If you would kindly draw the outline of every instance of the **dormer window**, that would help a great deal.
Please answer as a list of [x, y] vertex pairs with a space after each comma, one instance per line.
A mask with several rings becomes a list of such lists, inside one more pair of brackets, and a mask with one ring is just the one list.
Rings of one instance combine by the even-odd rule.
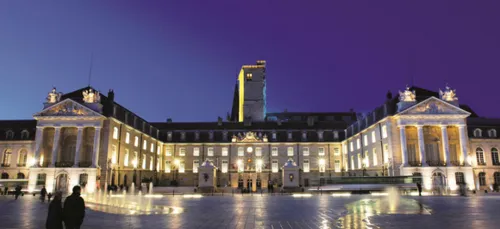
[[491, 138], [496, 138], [497, 134], [495, 129], [491, 129], [489, 130], [488, 131], [488, 136]]
[[223, 133], [223, 141], [227, 141], [228, 139], [228, 133], [229, 132], [225, 131]]
[[8, 140], [12, 140], [14, 137], [14, 132], [12, 130], [8, 130], [6, 133], [6, 139]]
[[253, 75], [251, 74], [253, 73], [247, 73], [246, 76], [247, 81], [248, 80], [252, 80]]
[[117, 107], [115, 104], [113, 107], [113, 116], [117, 117], [116, 116], [117, 112]]
[[275, 141], [276, 141], [277, 137], [277, 135], [275, 131], [273, 131], [272, 134], [272, 140]]
[[167, 141], [172, 141], [172, 132], [168, 132], [167, 135]]
[[473, 135], [475, 137], [482, 137], [482, 130], [480, 129], [475, 129]]
[[213, 141], [214, 139], [214, 133], [215, 132], [211, 131], [209, 133], [209, 141]]
[[323, 141], [323, 133], [325, 132], [321, 131], [318, 131], [317, 135], [318, 133], [318, 139], [319, 141]]
[[181, 132], [181, 141], [185, 141], [186, 139], [186, 133], [185, 132]]
[[292, 138], [292, 132], [288, 132], [287, 135], [288, 140], [290, 140], [291, 142]]
[[26, 140], [29, 138], [29, 132], [27, 130], [23, 130], [21, 133], [21, 139]]
[[196, 131], [195, 134], [195, 141], [199, 141], [200, 137], [200, 135], [199, 131]]
[[338, 131], [333, 131], [333, 137], [336, 141], [337, 140], [339, 139], [339, 135]]
[[307, 140], [307, 133], [308, 132], [304, 131], [302, 133], [302, 140], [305, 141]]

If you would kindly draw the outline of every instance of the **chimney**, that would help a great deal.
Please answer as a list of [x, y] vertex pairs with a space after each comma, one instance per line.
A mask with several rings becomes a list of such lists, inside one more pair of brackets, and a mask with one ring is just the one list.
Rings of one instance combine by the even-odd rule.
[[113, 89], [109, 89], [108, 94], [108, 96], [107, 96], [110, 101], [114, 101], [114, 93]]
[[171, 118], [167, 118], [166, 122], [168, 123], [172, 123], [172, 119]]
[[222, 126], [222, 121], [223, 123], [222, 117], [219, 116], [218, 119], [218, 126]]
[[315, 123], [314, 118], [315, 117], [308, 117], [307, 122], [308, 126], [311, 126], [309, 127], [314, 126], [314, 121]]
[[391, 91], [388, 91], [386, 95], [387, 100], [391, 100], [392, 99], [392, 95]]

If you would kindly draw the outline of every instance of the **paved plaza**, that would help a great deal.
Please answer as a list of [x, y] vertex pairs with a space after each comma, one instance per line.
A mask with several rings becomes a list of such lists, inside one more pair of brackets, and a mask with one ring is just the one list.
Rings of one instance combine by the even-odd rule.
[[[201, 228], [205, 229], [214, 228], [430, 228], [497, 228], [500, 223], [498, 212], [500, 205], [500, 196], [462, 197], [404, 197], [393, 199], [382, 196], [363, 195], [346, 197], [335, 197], [328, 195], [305, 197], [256, 195], [252, 196], [208, 196], [200, 198], [186, 198], [182, 196], [166, 196], [159, 198], [138, 198], [129, 196], [114, 199], [104, 205], [92, 203], [90, 198], [87, 205], [93, 209], [87, 209], [83, 228]], [[40, 203], [36, 197], [25, 196], [16, 201], [12, 196], [1, 196], [0, 201], [0, 228], [14, 228], [37, 229], [45, 228], [45, 220], [49, 203]], [[121, 211], [117, 206], [107, 207], [114, 204], [148, 206], [149, 214], [138, 211]]]

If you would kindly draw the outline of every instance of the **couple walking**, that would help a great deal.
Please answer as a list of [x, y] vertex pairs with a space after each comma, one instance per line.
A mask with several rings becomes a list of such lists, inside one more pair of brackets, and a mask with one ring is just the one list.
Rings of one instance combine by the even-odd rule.
[[46, 224], [46, 229], [61, 229], [64, 227], [62, 225], [64, 220], [65, 228], [68, 229], [79, 229], [83, 221], [85, 214], [85, 206], [84, 201], [82, 197], [80, 197], [81, 188], [78, 186], [73, 187], [73, 191], [72, 195], [68, 196], [64, 202], [64, 209], [62, 206], [62, 192], [56, 192], [54, 199], [50, 204]]

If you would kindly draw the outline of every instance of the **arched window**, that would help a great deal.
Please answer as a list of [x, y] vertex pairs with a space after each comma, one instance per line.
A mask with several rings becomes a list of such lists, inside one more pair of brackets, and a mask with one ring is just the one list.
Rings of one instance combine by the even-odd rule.
[[482, 130], [478, 128], [479, 129], [475, 129], [473, 135], [475, 137], [482, 137]]
[[29, 139], [29, 132], [27, 130], [23, 130], [21, 133], [21, 138], [22, 140], [26, 140]]
[[491, 151], [492, 161], [493, 165], [500, 165], [499, 155], [498, 153], [498, 149], [496, 148], [492, 148]]
[[496, 184], [500, 185], [500, 172], [495, 172], [494, 175], [494, 180], [495, 184]]
[[8, 130], [7, 132], [6, 130], [6, 139], [8, 140], [12, 140], [14, 137], [14, 132], [12, 130]]
[[2, 167], [8, 167], [10, 166], [10, 162], [12, 153], [12, 150], [10, 149], [6, 149], [4, 152], [2, 160]]
[[38, 174], [37, 177], [37, 181], [36, 185], [45, 185], [46, 183], [46, 174], [44, 173], [40, 173], [42, 174]]
[[485, 186], [486, 184], [486, 179], [485, 174], [484, 172], [480, 172], [478, 175], [479, 181], [479, 185], [481, 186]]
[[464, 174], [461, 172], [456, 172], [455, 175], [456, 182], [457, 186], [459, 184], [465, 184]]
[[483, 149], [478, 147], [476, 150], [477, 164], [480, 165], [485, 165], [484, 153]]
[[17, 175], [17, 179], [25, 179], [25, 175], [23, 173], [19, 172]]
[[26, 166], [28, 153], [26, 149], [21, 149], [19, 152], [18, 160], [17, 163], [18, 167], [22, 167]]
[[488, 136], [491, 138], [496, 138], [497, 134], [495, 129], [491, 129], [489, 130], [488, 131]]
[[9, 174], [5, 172], [4, 171], [1, 175], [1, 179], [9, 179]]
[[85, 187], [88, 181], [88, 174], [84, 173], [82, 174], [80, 174], [79, 179], [79, 184], [81, 187]]

